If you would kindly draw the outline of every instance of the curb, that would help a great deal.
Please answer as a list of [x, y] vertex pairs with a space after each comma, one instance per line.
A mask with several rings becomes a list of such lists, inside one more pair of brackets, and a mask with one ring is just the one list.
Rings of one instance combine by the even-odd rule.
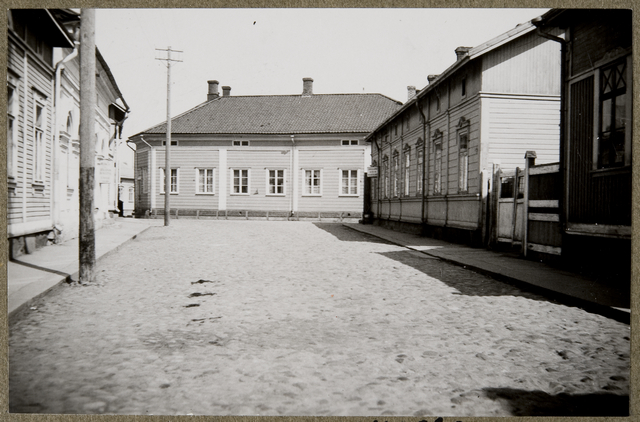
[[430, 253], [427, 251], [416, 249], [393, 240], [349, 226], [343, 224], [343, 227], [369, 235], [373, 236], [398, 246], [436, 258], [448, 263], [455, 265], [492, 278], [498, 281], [512, 285], [527, 291], [541, 295], [562, 304], [581, 308], [588, 312], [595, 313], [628, 325], [630, 324], [630, 312], [620, 309], [600, 304], [549, 289], [509, 276], [489, 270], [464, 263], [450, 258], [446, 258]]
[[[59, 280], [46, 289], [38, 293], [15, 308], [13, 311], [9, 312], [7, 317], [8, 325], [15, 323], [17, 319], [23, 315], [25, 311], [31, 307], [35, 303], [44, 297], [59, 289], [65, 284], [70, 284], [75, 281], [78, 281], [79, 277], [79, 270], [65, 276], [60, 276]], [[122, 246], [135, 239], [139, 235], [145, 232], [153, 226], [148, 226], [138, 233], [132, 236], [113, 248], [96, 258], [96, 263], [102, 259], [118, 251]]]

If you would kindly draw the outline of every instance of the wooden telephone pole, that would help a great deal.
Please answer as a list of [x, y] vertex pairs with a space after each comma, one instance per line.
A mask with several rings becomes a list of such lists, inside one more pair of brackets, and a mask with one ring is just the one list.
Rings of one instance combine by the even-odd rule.
[[94, 270], [96, 261], [95, 252], [94, 196], [95, 170], [95, 146], [96, 73], [95, 22], [95, 9], [82, 9], [81, 13], [80, 74], [80, 169], [79, 192], [79, 282], [83, 284], [93, 282], [95, 278]]
[[167, 52], [167, 57], [157, 58], [155, 59], [166, 61], [167, 65], [167, 121], [165, 153], [165, 168], [164, 172], [165, 176], [165, 185], [164, 189], [165, 193], [164, 214], [164, 226], [169, 226], [170, 222], [170, 204], [171, 182], [170, 150], [171, 148], [171, 122], [170, 105], [171, 83], [171, 62], [181, 62], [181, 60], [171, 58], [171, 52], [182, 53], [182, 51], [174, 50], [169, 47], [166, 49], [155, 49], [158, 51]]

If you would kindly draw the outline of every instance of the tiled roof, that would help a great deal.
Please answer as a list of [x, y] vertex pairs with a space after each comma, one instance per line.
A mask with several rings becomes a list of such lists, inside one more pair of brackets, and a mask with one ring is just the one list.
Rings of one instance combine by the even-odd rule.
[[[208, 101], [172, 119], [172, 133], [181, 134], [281, 134], [314, 133], [367, 132], [372, 130], [400, 107], [401, 103], [380, 94], [315, 94], [305, 97], [298, 95], [268, 96], [227, 96]], [[142, 134], [166, 134], [166, 122], [142, 132]]]

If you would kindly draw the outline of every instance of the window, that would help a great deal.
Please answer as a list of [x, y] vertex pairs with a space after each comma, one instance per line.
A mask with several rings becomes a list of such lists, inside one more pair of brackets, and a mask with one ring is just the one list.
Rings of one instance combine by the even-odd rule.
[[304, 186], [303, 195], [312, 195], [320, 196], [322, 193], [322, 187], [321, 183], [322, 179], [322, 170], [304, 170]]
[[233, 186], [232, 194], [241, 195], [249, 195], [249, 169], [231, 169], [232, 176], [232, 180]]
[[464, 192], [468, 191], [468, 182], [469, 164], [468, 141], [468, 133], [469, 132], [465, 131], [459, 134], [459, 191]]
[[233, 142], [233, 146], [249, 146], [249, 141], [247, 140], [234, 140]]
[[358, 140], [342, 140], [342, 144], [343, 146], [350, 145], [358, 145]]
[[134, 187], [129, 187], [128, 192], [128, 202], [132, 203], [133, 201], [134, 203], [134, 191], [135, 191]]
[[470, 121], [463, 117], [461, 117], [457, 126], [457, 135], [459, 148], [458, 149], [459, 154], [458, 169], [458, 188], [459, 192], [468, 192], [469, 163], [469, 150], [468, 146], [469, 140], [469, 133]]
[[[170, 191], [171, 194], [177, 194], [178, 192], [179, 179], [178, 176], [178, 168], [171, 168]], [[165, 193], [165, 186], [166, 182], [165, 175], [165, 169], [161, 167], [161, 177], [162, 181], [160, 189], [160, 193], [163, 194]]]
[[417, 194], [422, 194], [423, 178], [424, 180], [423, 173], [423, 159], [424, 145], [416, 150], [417, 154], [417, 159], [416, 161], [417, 165], [416, 172], [417, 176], [416, 179], [417, 185]]
[[15, 160], [14, 156], [16, 152], [14, 119], [15, 113], [15, 87], [8, 85], [7, 88], [7, 160], [7, 173], [9, 177], [15, 177], [15, 171], [14, 166]]
[[435, 155], [434, 160], [435, 158], [434, 181], [434, 194], [441, 194], [441, 184], [442, 162], [442, 143], [440, 142], [435, 145]]
[[389, 160], [387, 156], [386, 155], [383, 159], [382, 171], [383, 185], [384, 183], [383, 190], [383, 194], [384, 198], [388, 198], [389, 196], [389, 187], [390, 183], [389, 176]]
[[285, 170], [267, 170], [268, 174], [268, 186], [267, 195], [285, 195], [286, 190], [285, 183]]
[[44, 181], [45, 156], [44, 133], [44, 106], [38, 102], [35, 106], [34, 133], [34, 173], [35, 181], [42, 182]]
[[358, 196], [358, 170], [341, 170], [341, 187], [340, 196]]
[[394, 151], [393, 155], [392, 170], [392, 193], [393, 197], [399, 196], [399, 176], [400, 168], [399, 155], [398, 151]]
[[630, 118], [630, 108], [627, 102], [627, 62], [626, 58], [604, 68], [600, 71], [599, 102], [599, 111], [598, 134], [596, 150], [597, 158], [597, 169], [603, 169], [630, 165], [630, 145], [626, 131], [627, 122]]
[[438, 128], [434, 133], [433, 138], [434, 160], [434, 167], [433, 190], [433, 194], [438, 194], [442, 193], [442, 147], [443, 133]]
[[411, 153], [410, 147], [406, 146], [404, 150], [404, 164], [403, 179], [404, 195], [407, 196], [409, 195], [410, 179], [410, 151]]
[[196, 194], [214, 194], [214, 168], [201, 168], [196, 170], [197, 187]]
[[[178, 146], [178, 142], [179, 141], [171, 139], [171, 146]], [[162, 141], [162, 146], [166, 146], [166, 139]]]

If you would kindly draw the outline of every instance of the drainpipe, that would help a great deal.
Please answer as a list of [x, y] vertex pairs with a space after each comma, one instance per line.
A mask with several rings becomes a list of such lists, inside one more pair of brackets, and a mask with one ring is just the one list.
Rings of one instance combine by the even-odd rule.
[[59, 116], [58, 109], [60, 105], [61, 85], [61, 80], [62, 72], [65, 67], [65, 64], [76, 57], [78, 53], [79, 42], [75, 41], [73, 50], [55, 65], [54, 100], [53, 114], [54, 132], [53, 142], [52, 161], [53, 176], [52, 184], [51, 203], [53, 222], [55, 227], [59, 221], [59, 208], [57, 204], [59, 194], [58, 190], [59, 168], [57, 164], [58, 159], [59, 139], [59, 124], [58, 120]]
[[564, 162], [565, 153], [566, 107], [566, 98], [567, 90], [565, 86], [565, 81], [568, 73], [566, 55], [567, 57], [568, 43], [566, 39], [546, 33], [542, 31], [542, 19], [539, 17], [534, 19], [530, 22], [536, 27], [536, 34], [552, 41], [560, 43], [561, 47], [561, 81], [560, 110], [560, 128], [559, 141], [560, 145], [559, 156], [559, 168], [562, 179], [562, 204], [559, 209], [560, 220], [562, 226], [563, 234], [566, 227], [566, 208], [567, 194], [565, 189], [566, 185], [566, 170]]
[[423, 149], [422, 153], [423, 157], [422, 170], [422, 193], [421, 219], [423, 226], [426, 222], [425, 213], [425, 203], [427, 195], [426, 193], [428, 186], [428, 177], [426, 173], [426, 166], [428, 142], [426, 135], [427, 131], [426, 127], [427, 125], [427, 120], [422, 107], [419, 104], [419, 99], [416, 99], [416, 107], [421, 116], [422, 120], [423, 130]]
[[[403, 221], [402, 220], [402, 213], [403, 209], [402, 204], [403, 195], [404, 195], [405, 186], [403, 184], [402, 189], [402, 191], [398, 194], [400, 213], [399, 211], [399, 222]], [[400, 150], [403, 154], [401, 157], [405, 159], [404, 155], [404, 138], [402, 134], [401, 135], [401, 146]], [[399, 170], [403, 168], [404, 164], [400, 163]], [[405, 172], [401, 171], [401, 175], [403, 176], [402, 180], [404, 180], [404, 173]], [[402, 127], [402, 131], [404, 131], [404, 128]], [[400, 159], [400, 154], [399, 156], [399, 161]], [[402, 126], [402, 122], [401, 125]]]
[[381, 159], [380, 155], [381, 153], [377, 138], [377, 134], [376, 133], [373, 137], [373, 141], [375, 142], [376, 148], [378, 155], [378, 161], [377, 159], [378, 167], [378, 173], [376, 187], [376, 217], [379, 218], [380, 214], [380, 179], [381, 181], [380, 175]]
[[289, 188], [291, 193], [290, 196], [290, 217], [294, 217], [293, 204], [293, 158], [295, 147], [295, 135], [290, 135], [292, 144], [291, 143], [290, 165], [289, 164], [290, 172], [289, 178], [290, 180], [290, 188]]

